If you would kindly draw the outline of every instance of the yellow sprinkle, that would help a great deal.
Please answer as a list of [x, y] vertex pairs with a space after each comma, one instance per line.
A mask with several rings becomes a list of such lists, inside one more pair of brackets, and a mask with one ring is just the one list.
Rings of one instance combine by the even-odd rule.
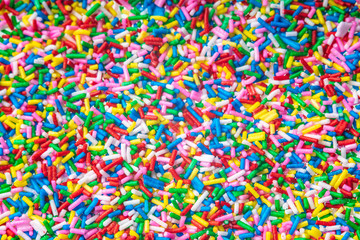
[[333, 63], [333, 66], [334, 68], [342, 73], [345, 73], [347, 71], [345, 69], [336, 63]]
[[32, 207], [34, 205], [32, 201], [28, 198], [25, 196], [23, 196], [22, 199], [29, 207]]
[[213, 208], [212, 208], [208, 214], [208, 218], [215, 213], [218, 209], [219, 208], [215, 207]]
[[165, 25], [164, 26], [168, 29], [170, 29], [178, 25], [179, 24], [177, 20], [174, 21]]
[[267, 205], [269, 207], [273, 206], [271, 205], [273, 204], [264, 197], [265, 196], [260, 196], [261, 201]]
[[335, 175], [331, 181], [329, 185], [334, 186], [338, 179], [339, 179], [339, 175]]
[[138, 238], [139, 240], [139, 236], [134, 230], [130, 230], [130, 234], [128, 235], [133, 236], [135, 236], [137, 240]]
[[69, 220], [68, 223], [70, 224], [75, 216], [76, 211], [75, 213], [75, 211], [71, 211], [70, 214]]
[[256, 41], [257, 39], [257, 37], [248, 31], [246, 30], [243, 31], [243, 32], [245, 36], [251, 39], [251, 40]]
[[303, 196], [305, 195], [304, 192], [296, 191], [297, 190], [292, 190], [293, 194], [296, 196], [304, 197]]
[[316, 217], [320, 211], [324, 208], [324, 206], [322, 203], [316, 207], [312, 214], [312, 217]]
[[303, 208], [300, 202], [298, 201], [300, 200], [296, 200], [295, 203], [296, 208], [297, 208], [300, 213], [304, 212]]
[[260, 195], [259, 195], [249, 183], [248, 182], [245, 186], [247, 191], [249, 191], [255, 198], [259, 198]]
[[273, 120], [275, 120], [279, 116], [275, 109], [271, 111], [266, 114], [260, 118], [262, 120], [268, 123], [272, 121]]
[[175, 14], [180, 10], [178, 9], [180, 8], [177, 7], [173, 8], [174, 9], [170, 12], [169, 17], [171, 18], [175, 16]]
[[76, 134], [76, 130], [73, 130], [69, 132], [69, 134], [68, 132], [66, 136], [69, 138], [75, 135]]
[[198, 49], [195, 47], [189, 44], [185, 45], [188, 46], [186, 47], [195, 52], [198, 52]]
[[349, 81], [352, 79], [348, 76], [343, 76], [345, 77], [341, 77], [341, 81]]
[[266, 240], [271, 240], [272, 238], [272, 233], [270, 232], [266, 232], [265, 239]]
[[205, 181], [203, 183], [205, 186], [210, 185], [221, 183], [224, 183], [226, 181], [225, 178], [221, 178], [217, 179]]
[[256, 183], [255, 182], [254, 187], [256, 187], [264, 191], [265, 192], [270, 193], [271, 190], [268, 188], [258, 183]]
[[334, 216], [330, 215], [330, 216], [322, 219], [322, 221], [329, 222], [335, 219]]
[[132, 132], [136, 125], [136, 122], [132, 122], [128, 129], [127, 130], [129, 133]]
[[310, 127], [303, 130], [302, 129], [302, 134], [306, 134], [310, 132], [314, 131], [322, 127], [323, 126], [319, 124], [315, 124], [317, 125], [314, 125]]
[[192, 215], [194, 216], [192, 217], [195, 221], [199, 223], [205, 227], [208, 227], [209, 223], [203, 219], [196, 215]]
[[326, 210], [325, 210], [321, 212], [320, 211], [317, 215], [318, 218], [320, 218], [330, 213], [330, 210], [328, 209]]
[[181, 211], [177, 209], [170, 205], [167, 205], [166, 208], [168, 210], [171, 212], [173, 212], [175, 214], [179, 215], [180, 217]]
[[257, 108], [260, 106], [260, 102], [257, 102], [251, 106], [246, 110], [250, 113], [251, 113]]
[[6, 217], [1, 220], [0, 221], [0, 225], [1, 225], [9, 221], [10, 221], [9, 218], [10, 217]]
[[313, 75], [310, 76], [305, 78], [304, 77], [303, 82], [306, 83], [310, 82], [314, 80], [315, 80], [315, 76]]
[[8, 120], [6, 120], [3, 122], [13, 129], [17, 126], [12, 122]]
[[152, 201], [151, 202], [155, 204], [163, 207], [164, 209], [166, 207], [165, 204], [156, 199], [152, 199]]
[[104, 146], [90, 146], [88, 149], [88, 150], [93, 151], [102, 151], [104, 148]]
[[73, 33], [73, 35], [90, 35], [91, 32], [87, 30], [81, 29], [77, 29], [79, 30], [75, 30]]
[[196, 176], [199, 171], [199, 169], [198, 168], [194, 168], [188, 179], [191, 180]]
[[27, 173], [22, 176], [22, 180], [24, 180], [24, 181], [31, 177], [33, 175], [31, 174], [33, 173], [29, 172]]
[[163, 196], [164, 200], [164, 205], [167, 206], [168, 204], [168, 195], [165, 195]]
[[257, 141], [261, 141], [265, 140], [265, 132], [260, 132], [258, 133], [253, 133], [248, 135], [248, 141], [251, 142]]
[[298, 223], [297, 229], [303, 228], [307, 226], [308, 226], [308, 222], [306, 221], [303, 222], [299, 224]]
[[72, 152], [69, 153], [63, 158], [62, 162], [64, 163], [71, 159], [75, 154]]
[[18, 45], [19, 44], [22, 42], [20, 39], [10, 38], [9, 41], [10, 42]]
[[195, 202], [195, 199], [192, 199], [186, 198], [185, 197], [184, 202], [191, 204], [195, 204], [196, 200]]
[[165, 22], [168, 20], [166, 17], [162, 16], [151, 16], [150, 19], [155, 19], [153, 20]]
[[338, 188], [343, 181], [345, 179], [348, 172], [347, 169], [344, 169], [340, 175], [338, 180], [336, 182], [334, 186], [335, 189], [339, 189]]
[[286, 62], [286, 67], [289, 68], [293, 67], [292, 66], [292, 64], [294, 60], [294, 56], [290, 56], [287, 63]]
[[310, 235], [316, 239], [319, 239], [322, 234], [322, 232], [318, 229], [316, 227], [312, 227], [310, 231], [309, 230]]

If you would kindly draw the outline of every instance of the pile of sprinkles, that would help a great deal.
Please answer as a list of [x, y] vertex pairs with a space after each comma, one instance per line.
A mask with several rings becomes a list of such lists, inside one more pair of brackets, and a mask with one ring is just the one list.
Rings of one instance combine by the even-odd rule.
[[195, 239], [204, 240], [262, 240], [360, 240], [360, 164], [360, 121], [359, 117], [360, 75], [360, 11], [356, 0], [140, 0], [77, 0], [1, 0], [0, 11], [0, 240], [106, 240], [110, 239], [145, 240]]

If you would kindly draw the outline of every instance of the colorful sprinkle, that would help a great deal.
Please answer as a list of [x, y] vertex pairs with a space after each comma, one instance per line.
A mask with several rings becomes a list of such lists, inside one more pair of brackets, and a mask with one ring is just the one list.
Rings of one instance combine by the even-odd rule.
[[337, 240], [360, 240], [360, 203], [359, 199], [360, 159], [360, 66], [360, 17], [359, 2], [352, 0], [299, 1], [295, 0], [200, 1], [194, 0], [116, 0], [112, 1], [72, 0], [1, 0], [0, 8], [0, 240], [80, 240], [121, 239], [168, 240], [172, 239], [227, 240], [241, 239], [268, 240]]

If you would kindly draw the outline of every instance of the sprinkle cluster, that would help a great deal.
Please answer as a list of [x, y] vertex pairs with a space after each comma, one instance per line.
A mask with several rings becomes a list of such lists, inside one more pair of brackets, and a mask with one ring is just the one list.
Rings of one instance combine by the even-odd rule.
[[359, 239], [360, 229], [359, 179], [360, 147], [359, 91], [360, 81], [360, 11], [356, 0], [272, 0], [213, 0], [101, 0], [0, 0], [0, 240], [61, 240], [140, 239], [149, 240], [192, 239], [207, 240], [259, 239], [270, 240]]

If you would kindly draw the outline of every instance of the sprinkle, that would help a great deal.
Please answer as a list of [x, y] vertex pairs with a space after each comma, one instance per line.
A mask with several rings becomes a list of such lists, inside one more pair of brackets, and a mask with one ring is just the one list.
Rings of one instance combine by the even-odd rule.
[[0, 234], [3, 239], [131, 239], [157, 240], [178, 239], [219, 239], [228, 240], [239, 239], [272, 240], [295, 239], [359, 239], [359, 150], [360, 123], [359, 88], [360, 74], [359, 9], [355, 0], [315, 1], [196, 1], [190, 0], [118, 1], [11, 1], [5, 0], [0, 3], [0, 179]]

